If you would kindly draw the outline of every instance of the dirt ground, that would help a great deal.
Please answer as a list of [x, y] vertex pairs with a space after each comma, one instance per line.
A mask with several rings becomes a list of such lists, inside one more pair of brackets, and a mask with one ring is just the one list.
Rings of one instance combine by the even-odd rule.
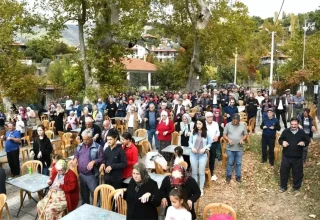
[[308, 160], [304, 170], [305, 175], [303, 185], [298, 196], [291, 191], [291, 184], [292, 180], [289, 180], [288, 191], [284, 193], [279, 193], [279, 178], [280, 160], [272, 167], [267, 163], [261, 164], [260, 142], [259, 137], [256, 137], [253, 146], [246, 150], [243, 157], [242, 172], [242, 183], [240, 184], [235, 181], [234, 173], [230, 184], [226, 184], [225, 177], [225, 169], [222, 169], [221, 163], [217, 163], [215, 172], [219, 179], [213, 183], [210, 189], [206, 187], [205, 196], [201, 197], [199, 213], [202, 213], [205, 206], [210, 203], [224, 203], [233, 207], [237, 214], [237, 219], [242, 220], [293, 220], [320, 219], [320, 176], [319, 172], [320, 166], [320, 141], [309, 148]]

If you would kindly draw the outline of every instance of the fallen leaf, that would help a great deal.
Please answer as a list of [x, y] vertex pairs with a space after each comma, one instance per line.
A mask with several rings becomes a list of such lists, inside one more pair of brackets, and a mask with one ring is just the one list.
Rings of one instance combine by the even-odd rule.
[[316, 215], [314, 214], [310, 214], [309, 217], [312, 218], [316, 218]]

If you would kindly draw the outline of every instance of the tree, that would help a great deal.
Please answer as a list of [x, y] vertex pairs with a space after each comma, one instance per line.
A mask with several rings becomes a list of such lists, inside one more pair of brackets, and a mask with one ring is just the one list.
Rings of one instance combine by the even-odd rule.
[[253, 22], [249, 19], [247, 7], [240, 2], [230, 4], [228, 0], [223, 0], [212, 3], [211, 1], [199, 0], [171, 1], [167, 0], [157, 2], [154, 7], [155, 12], [151, 14], [155, 14], [154, 23], [161, 26], [165, 26], [167, 31], [178, 40], [181, 46], [187, 50], [187, 54], [190, 54], [189, 61], [189, 70], [187, 83], [186, 87], [189, 92], [200, 86], [197, 77], [203, 75], [202, 63], [209, 63], [216, 66], [227, 63], [226, 60], [230, 59], [237, 48], [241, 51], [247, 38], [247, 34], [252, 32], [253, 26]]

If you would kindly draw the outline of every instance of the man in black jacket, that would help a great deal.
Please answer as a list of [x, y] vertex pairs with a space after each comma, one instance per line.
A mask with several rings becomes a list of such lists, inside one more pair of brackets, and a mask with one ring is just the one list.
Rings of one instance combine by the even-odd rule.
[[[82, 126], [81, 130], [79, 134], [83, 134], [81, 133], [85, 130], [93, 132], [92, 133], [92, 137], [93, 141], [94, 141], [99, 144], [101, 143], [101, 130], [99, 126], [93, 123], [94, 120], [90, 117], [86, 117], [85, 120], [85, 126]], [[78, 135], [78, 139], [79, 137], [82, 141], [81, 136], [79, 136]]]
[[6, 189], [5, 185], [6, 175], [5, 171], [1, 166], [0, 171], [0, 194], [6, 194]]
[[297, 118], [292, 118], [290, 121], [290, 128], [283, 131], [279, 139], [279, 144], [283, 146], [282, 159], [280, 170], [280, 192], [285, 192], [287, 189], [287, 184], [289, 177], [290, 171], [292, 168], [293, 188], [294, 191], [298, 191], [301, 186], [303, 178], [303, 150], [304, 146], [308, 146], [309, 142], [310, 142], [310, 138], [303, 130], [298, 128], [299, 122]]
[[146, 129], [148, 132], [148, 140], [152, 146], [152, 141], [154, 136], [155, 142], [155, 148], [157, 149], [159, 145], [158, 146], [158, 141], [156, 133], [156, 128], [160, 119], [160, 115], [158, 110], [157, 112], [155, 109], [155, 105], [154, 104], [150, 104], [148, 112], [147, 110], [145, 116], [144, 120], [146, 123]]
[[121, 144], [117, 144], [118, 134], [119, 133], [115, 130], [109, 130], [107, 137], [108, 147], [105, 149], [104, 154], [104, 160], [100, 167], [99, 171], [102, 172], [103, 170], [105, 171], [104, 178], [104, 183], [112, 186], [116, 189], [122, 188], [122, 174], [124, 169], [127, 165], [127, 161], [125, 153], [123, 149], [122, 148]]

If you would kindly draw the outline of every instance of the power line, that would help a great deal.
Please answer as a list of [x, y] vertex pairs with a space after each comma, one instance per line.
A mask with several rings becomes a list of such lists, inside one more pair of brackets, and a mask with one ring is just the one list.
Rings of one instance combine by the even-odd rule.
[[285, 0], [283, 0], [282, 3], [281, 7], [278, 14], [276, 21], [275, 19], [275, 24], [276, 24], [278, 20], [283, 7]]

